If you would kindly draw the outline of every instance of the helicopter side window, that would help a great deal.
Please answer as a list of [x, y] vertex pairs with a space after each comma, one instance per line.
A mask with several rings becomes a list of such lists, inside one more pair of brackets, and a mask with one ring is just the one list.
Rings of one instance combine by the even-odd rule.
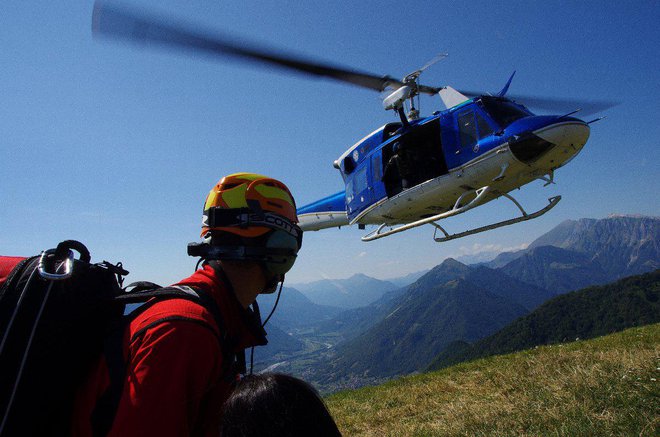
[[490, 116], [499, 124], [501, 128], [505, 128], [518, 119], [532, 115], [525, 108], [507, 99], [503, 98], [488, 96], [482, 96], [481, 100], [485, 109]]
[[479, 139], [481, 139], [493, 134], [493, 130], [485, 119], [479, 113], [475, 113], [479, 135]]
[[392, 122], [394, 123], [389, 123], [384, 127], [383, 132], [383, 141], [387, 140], [391, 137], [396, 134], [398, 130], [402, 127], [402, 123], [396, 122]]
[[459, 115], [458, 120], [460, 141], [463, 148], [473, 147], [477, 142], [477, 131], [475, 123], [475, 115], [473, 111], [470, 111]]
[[347, 156], [344, 160], [344, 171], [346, 174], [350, 174], [354, 170], [355, 166], [354, 162], [350, 156]]
[[347, 182], [346, 187], [346, 204], [348, 205], [353, 201], [354, 197], [353, 184], [353, 180], [351, 179]]
[[360, 193], [368, 188], [366, 167], [364, 167], [358, 171], [355, 176], [354, 195], [356, 196]]

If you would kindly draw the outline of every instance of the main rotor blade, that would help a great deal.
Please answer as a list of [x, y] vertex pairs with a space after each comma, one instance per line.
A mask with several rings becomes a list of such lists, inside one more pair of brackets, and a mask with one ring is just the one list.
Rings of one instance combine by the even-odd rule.
[[514, 100], [527, 106], [560, 113], [569, 111], [579, 109], [578, 117], [581, 116], [594, 114], [616, 106], [620, 104], [620, 102], [608, 100], [589, 100], [569, 99], [541, 97], [507, 94], [507, 98]]
[[449, 56], [449, 54], [447, 53], [440, 53], [430, 60], [422, 67], [418, 70], [416, 70], [420, 73], [424, 71], [441, 60]]
[[195, 50], [211, 54], [236, 58], [241, 60], [268, 64], [310, 75], [329, 78], [382, 92], [388, 87], [401, 87], [403, 83], [388, 76], [380, 76], [313, 61], [299, 57], [278, 53], [272, 50], [250, 45], [232, 38], [205, 34], [151, 17], [143, 16], [130, 11], [109, 6], [98, 0], [95, 4], [92, 20], [92, 30], [94, 35], [102, 35], [145, 45], [149, 43], [174, 48]]
[[[565, 113], [572, 110], [580, 109], [578, 116], [591, 115], [619, 105], [621, 102], [610, 100], [584, 100], [565, 98], [557, 98], [522, 95], [508, 94], [504, 97], [515, 101], [531, 108], [535, 108], [560, 113]], [[475, 97], [485, 94], [482, 92], [459, 90], [459, 92], [469, 97]]]

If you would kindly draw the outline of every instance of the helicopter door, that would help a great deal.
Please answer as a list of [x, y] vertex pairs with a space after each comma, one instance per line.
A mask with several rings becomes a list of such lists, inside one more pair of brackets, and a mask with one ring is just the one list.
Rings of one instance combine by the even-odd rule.
[[457, 113], [456, 118], [457, 122], [458, 146], [455, 153], [458, 158], [459, 165], [468, 162], [483, 153], [480, 149], [479, 140], [492, 134], [493, 130], [480, 112], [473, 107]]
[[382, 149], [375, 151], [371, 158], [371, 167], [369, 171], [370, 176], [371, 194], [371, 201], [374, 202], [386, 197], [387, 197], [386, 189], [383, 180], [383, 152]]

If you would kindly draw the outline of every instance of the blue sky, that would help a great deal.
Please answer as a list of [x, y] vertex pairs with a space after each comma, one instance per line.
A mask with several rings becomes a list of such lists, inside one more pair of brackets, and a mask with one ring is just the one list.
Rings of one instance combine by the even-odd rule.
[[[342, 189], [341, 177], [331, 164], [348, 146], [396, 116], [383, 111], [378, 94], [351, 86], [181, 52], [145, 50], [129, 45], [91, 38], [92, 1], [9, 1], [3, 1], [0, 17], [0, 161], [3, 167], [0, 188], [0, 254], [30, 255], [70, 237], [87, 243], [95, 259], [121, 260], [132, 273], [129, 278], [171, 283], [193, 271], [194, 260], [186, 256], [186, 244], [198, 238], [202, 204], [208, 190], [221, 176], [238, 171], [259, 172], [285, 181], [301, 206]], [[371, 243], [361, 243], [362, 230], [346, 228], [307, 233], [299, 260], [289, 276], [289, 283], [347, 277], [358, 272], [380, 278], [394, 277], [434, 266], [449, 256], [521, 247], [564, 220], [585, 217], [603, 218], [611, 213], [659, 215], [660, 168], [658, 164], [660, 72], [660, 2], [564, 1], [387, 2], [383, 1], [342, 2], [308, 1], [239, 2], [162, 0], [120, 2], [199, 27], [357, 69], [400, 77], [422, 66], [437, 53], [447, 52], [451, 55], [422, 74], [422, 83], [497, 92], [513, 70], [517, 70], [510, 93], [585, 99], [613, 99], [623, 102], [606, 113], [608, 118], [593, 125], [591, 137], [581, 155], [556, 173], [556, 185], [544, 188], [537, 180], [515, 195], [530, 211], [545, 205], [547, 197], [560, 193], [564, 199], [548, 214], [536, 220], [442, 244], [432, 242], [432, 227], [424, 227]], [[458, 231], [512, 216], [516, 208], [499, 200], [447, 221], [447, 230]], [[440, 108], [439, 99], [424, 98], [421, 110], [428, 113]]]

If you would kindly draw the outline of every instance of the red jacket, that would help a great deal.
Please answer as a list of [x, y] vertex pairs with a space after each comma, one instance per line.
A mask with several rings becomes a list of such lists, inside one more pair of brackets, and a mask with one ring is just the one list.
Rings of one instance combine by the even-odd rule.
[[[227, 333], [220, 333], [211, 313], [199, 304], [183, 299], [170, 299], [156, 303], [134, 319], [124, 334], [124, 357], [127, 367], [123, 391], [109, 436], [123, 437], [136, 436], [184, 436], [197, 435], [218, 437], [222, 405], [232, 389], [226, 375], [222, 375], [223, 357], [217, 334], [229, 341], [235, 352], [242, 352], [245, 348], [266, 343], [263, 331], [246, 310], [241, 306], [231, 290], [219, 278], [213, 268], [207, 265], [176, 285], [185, 285], [202, 289], [216, 299]], [[74, 413], [73, 436], [92, 437], [91, 415], [97, 401], [110, 384], [105, 360], [101, 359], [78, 395]], [[183, 316], [192, 320], [161, 320], [172, 316]], [[134, 335], [143, 329], [144, 334]]]
[[21, 261], [25, 259], [25, 257], [0, 256], [0, 286], [2, 286], [6, 281], [11, 272]]

